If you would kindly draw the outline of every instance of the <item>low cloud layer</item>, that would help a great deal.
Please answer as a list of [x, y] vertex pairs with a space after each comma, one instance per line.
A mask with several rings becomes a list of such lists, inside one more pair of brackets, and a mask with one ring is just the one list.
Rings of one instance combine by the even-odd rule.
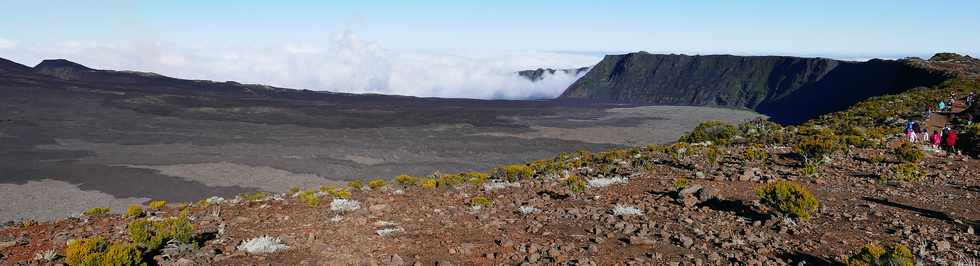
[[94, 68], [145, 71], [181, 78], [254, 83], [293, 88], [342, 92], [391, 94], [434, 97], [452, 97], [490, 99], [520, 99], [556, 97], [578, 77], [562, 73], [547, 76], [541, 81], [531, 82], [513, 73], [520, 70], [543, 68], [573, 68], [595, 65], [601, 57], [589, 55], [527, 51], [519, 52], [458, 51], [444, 52], [397, 51], [384, 48], [381, 44], [363, 40], [351, 32], [336, 34], [326, 43], [296, 43], [276, 45], [216, 45], [202, 44], [186, 45], [132, 42], [123, 44], [70, 42], [50, 44], [26, 44], [0, 38], [0, 57], [31, 65], [48, 58], [65, 58]]

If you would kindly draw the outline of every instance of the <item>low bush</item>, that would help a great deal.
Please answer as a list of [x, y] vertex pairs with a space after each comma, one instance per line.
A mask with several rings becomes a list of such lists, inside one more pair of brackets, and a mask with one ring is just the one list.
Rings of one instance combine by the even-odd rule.
[[801, 169], [800, 170], [800, 175], [804, 177], [818, 177], [820, 174], [820, 163], [816, 161], [808, 161], [804, 162]]
[[362, 181], [358, 180], [353, 180], [348, 182], [347, 181], [347, 186], [352, 189], [358, 190], [362, 189], [363, 185]]
[[242, 200], [249, 201], [260, 201], [265, 199], [269, 197], [270, 193], [262, 191], [257, 191], [259, 192], [249, 193], [244, 193], [239, 195], [239, 196]]
[[84, 211], [82, 214], [86, 216], [96, 216], [108, 213], [111, 211], [109, 208], [100, 207], [96, 207]]
[[373, 190], [377, 190], [385, 186], [386, 186], [386, 184], [385, 180], [379, 179], [373, 179], [368, 182], [368, 187], [372, 189]]
[[893, 151], [896, 157], [902, 162], [910, 162], [912, 163], [917, 162], [924, 157], [924, 153], [917, 145], [910, 143], [906, 142], [898, 146]]
[[438, 186], [439, 182], [435, 179], [429, 178], [425, 178], [427, 179], [423, 179], [420, 185], [423, 189], [434, 189]]
[[97, 236], [94, 237], [76, 240], [69, 242], [65, 251], [65, 262], [70, 265], [75, 266], [128, 265], [146, 265], [144, 261], [141, 253], [135, 246], [128, 244], [111, 244], [103, 237]]
[[716, 165], [723, 155], [721, 150], [716, 146], [712, 145], [705, 150], [705, 156], [707, 160], [708, 165], [712, 167]]
[[890, 167], [891, 175], [885, 179], [892, 180], [910, 182], [920, 181], [925, 175], [919, 168], [917, 164], [913, 163], [904, 163], [900, 164], [897, 164]]
[[102, 265], [147, 265], [143, 260], [142, 254], [136, 247], [131, 244], [113, 244], [108, 247], [102, 259]]
[[153, 200], [148, 203], [149, 210], [150, 209], [155, 210], [159, 210], [165, 206], [167, 205], [167, 201], [163, 200]]
[[145, 215], [143, 208], [139, 205], [137, 204], [133, 204], [128, 207], [126, 213], [125, 212], [125, 217], [134, 218], [139, 218]]
[[185, 214], [180, 216], [157, 220], [140, 219], [132, 222], [128, 225], [128, 230], [133, 241], [137, 245], [144, 248], [149, 251], [153, 251], [158, 249], [169, 240], [173, 240], [183, 244], [190, 244], [193, 236], [194, 228]]
[[690, 132], [679, 139], [680, 142], [691, 143], [709, 142], [721, 145], [726, 145], [731, 143], [733, 138], [737, 136], [739, 132], [738, 127], [724, 122], [712, 120], [701, 123]]
[[308, 191], [303, 191], [299, 193], [298, 197], [299, 201], [304, 203], [311, 207], [315, 207], [319, 205], [321, 203], [322, 199], [315, 190], [306, 190]]
[[414, 186], [418, 183], [418, 178], [413, 176], [407, 175], [398, 175], [400, 176], [396, 176], [394, 180], [396, 183], [405, 187]]
[[812, 213], [817, 210], [819, 203], [809, 190], [797, 183], [784, 180], [779, 180], [760, 187], [756, 192], [757, 195], [762, 202], [780, 214], [804, 220], [810, 219]]
[[489, 177], [490, 176], [485, 173], [473, 171], [462, 174], [466, 179], [468, 183], [478, 186], [481, 185], [486, 182], [486, 181]]
[[519, 180], [532, 178], [535, 170], [529, 166], [520, 164], [515, 164], [513, 165], [507, 165], [497, 169], [496, 175], [510, 182], [514, 182]]
[[570, 191], [577, 193], [585, 191], [588, 187], [588, 186], [587, 182], [578, 176], [573, 175], [569, 177], [568, 177], [565, 182], [568, 187]]
[[915, 259], [913, 254], [905, 245], [897, 244], [888, 249], [883, 248], [870, 243], [864, 246], [858, 253], [844, 260], [844, 264], [851, 266], [915, 266]]
[[663, 152], [671, 156], [672, 160], [677, 161], [683, 160], [690, 152], [690, 146], [686, 143], [679, 142], [665, 147]]
[[837, 137], [833, 136], [832, 134], [822, 133], [817, 133], [819, 134], [804, 137], [803, 139], [794, 146], [794, 151], [798, 154], [803, 157], [805, 161], [820, 160], [825, 156], [829, 156], [843, 149], [842, 148]]
[[331, 192], [330, 195], [336, 198], [344, 199], [348, 199], [352, 196], [352, 192], [350, 190], [346, 189], [338, 189]]
[[877, 154], [870, 157], [869, 160], [872, 164], [874, 164], [878, 165], [883, 163], [885, 159], [884, 156], [880, 155], [881, 154]]
[[742, 157], [746, 160], [754, 162], [759, 162], [766, 161], [771, 155], [759, 145], [752, 145], [745, 148], [742, 153]]
[[676, 178], [675, 177], [672, 183], [672, 184], [675, 190], [679, 191], [684, 189], [688, 187], [690, 185], [688, 179], [680, 177]]
[[476, 197], [472, 197], [470, 201], [470, 205], [476, 207], [482, 207], [489, 206], [491, 202], [490, 201], [489, 199], [483, 196], [474, 196]]
[[437, 187], [454, 187], [467, 183], [467, 177], [461, 173], [455, 174], [447, 174], [439, 175], [438, 179], [436, 179], [437, 183]]

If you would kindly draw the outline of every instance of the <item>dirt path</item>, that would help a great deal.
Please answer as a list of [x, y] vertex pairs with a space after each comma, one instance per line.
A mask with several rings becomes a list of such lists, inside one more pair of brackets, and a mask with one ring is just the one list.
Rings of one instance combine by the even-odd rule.
[[952, 115], [956, 115], [963, 111], [967, 109], [965, 96], [957, 99], [957, 102], [952, 106], [952, 110], [947, 112], [934, 112], [932, 116], [926, 121], [926, 125], [930, 132], [934, 130], [941, 130], [944, 126], [948, 124]]

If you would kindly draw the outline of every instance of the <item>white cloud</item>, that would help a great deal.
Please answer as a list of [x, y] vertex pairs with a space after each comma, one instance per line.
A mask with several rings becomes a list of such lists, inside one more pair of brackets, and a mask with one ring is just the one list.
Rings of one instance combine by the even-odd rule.
[[549, 75], [539, 82], [531, 82], [516, 75], [515, 71], [540, 68], [573, 68], [593, 65], [600, 60], [598, 56], [530, 51], [467, 51], [443, 52], [398, 51], [386, 49], [380, 44], [362, 39], [349, 31], [333, 35], [326, 43], [291, 43], [276, 45], [232, 46], [198, 45], [180, 45], [164, 43], [128, 43], [124, 44], [67, 42], [55, 45], [34, 45], [30, 48], [24, 47], [10, 53], [4, 52], [0, 56], [16, 56], [12, 60], [27, 63], [49, 58], [64, 58], [95, 68], [146, 71], [188, 79], [232, 80], [245, 83], [254, 83], [293, 88], [342, 92], [391, 94], [438, 97], [455, 97], [489, 99], [515, 99], [556, 97], [578, 77], [562, 74]]
[[15, 47], [17, 45], [12, 41], [7, 39], [1, 38], [0, 39], [0, 49], [10, 49]]

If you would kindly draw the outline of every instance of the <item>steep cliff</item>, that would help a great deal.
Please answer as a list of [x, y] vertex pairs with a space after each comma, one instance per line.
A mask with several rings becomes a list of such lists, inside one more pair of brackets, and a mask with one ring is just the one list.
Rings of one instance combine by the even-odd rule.
[[948, 79], [950, 74], [914, 66], [903, 60], [872, 60], [865, 62], [853, 62], [819, 58], [807, 58], [780, 56], [746, 56], [716, 55], [700, 56], [652, 54], [641, 52], [628, 54], [607, 56], [584, 76], [571, 85], [559, 98], [577, 98], [608, 102], [620, 102], [640, 104], [722, 106], [753, 109], [782, 123], [798, 123], [818, 115], [843, 109], [858, 101], [873, 96], [899, 92], [919, 86], [930, 86]]

